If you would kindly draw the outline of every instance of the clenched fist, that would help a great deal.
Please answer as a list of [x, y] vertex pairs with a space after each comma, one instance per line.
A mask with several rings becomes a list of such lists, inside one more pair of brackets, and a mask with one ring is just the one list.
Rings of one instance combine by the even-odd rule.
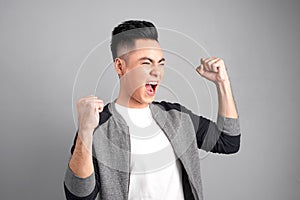
[[197, 72], [202, 76], [207, 79], [215, 83], [218, 83], [229, 80], [228, 79], [228, 77], [224, 62], [221, 58], [216, 57], [213, 57], [209, 58], [203, 58], [202, 57], [200, 66], [196, 68]]
[[94, 130], [97, 126], [99, 122], [99, 113], [102, 112], [104, 103], [98, 97], [94, 96], [90, 95], [92, 96], [87, 96], [82, 98], [78, 100], [77, 104], [78, 120], [79, 125], [79, 129], [85, 131], [93, 132]]

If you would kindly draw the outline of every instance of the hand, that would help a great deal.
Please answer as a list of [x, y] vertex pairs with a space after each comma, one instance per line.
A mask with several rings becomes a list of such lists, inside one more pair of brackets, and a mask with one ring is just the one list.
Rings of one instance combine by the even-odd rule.
[[213, 57], [209, 58], [201, 58], [201, 62], [200, 66], [196, 68], [196, 71], [203, 77], [215, 83], [215, 84], [220, 83], [221, 83], [228, 80], [228, 77], [225, 65], [223, 60], [217, 57]]
[[94, 96], [90, 95], [92, 96], [87, 96], [82, 98], [78, 100], [77, 104], [77, 108], [79, 125], [79, 129], [85, 131], [93, 132], [99, 123], [99, 113], [102, 112], [104, 103], [98, 97]]

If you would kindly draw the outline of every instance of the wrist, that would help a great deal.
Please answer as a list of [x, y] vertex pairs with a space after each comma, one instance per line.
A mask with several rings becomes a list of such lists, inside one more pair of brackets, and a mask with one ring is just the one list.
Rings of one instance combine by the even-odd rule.
[[227, 79], [225, 80], [216, 82], [215, 84], [219, 94], [222, 95], [231, 94], [231, 85], [229, 79]]
[[80, 126], [78, 130], [78, 135], [76, 143], [76, 147], [77, 147], [82, 150], [85, 148], [87, 151], [91, 151], [92, 146], [93, 136], [94, 129], [82, 129]]
[[227, 79], [218, 80], [214, 82], [216, 86], [224, 86], [230, 84], [230, 82], [229, 78], [225, 78]]
[[78, 131], [84, 133], [85, 134], [89, 134], [90, 132], [90, 134], [94, 132], [94, 128], [81, 124], [79, 124]]

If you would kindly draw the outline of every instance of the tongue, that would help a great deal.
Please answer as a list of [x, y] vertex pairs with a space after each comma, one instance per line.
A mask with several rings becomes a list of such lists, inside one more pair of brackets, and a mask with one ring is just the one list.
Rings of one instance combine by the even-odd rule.
[[146, 90], [151, 93], [153, 93], [154, 92], [152, 86], [150, 84], [146, 84]]

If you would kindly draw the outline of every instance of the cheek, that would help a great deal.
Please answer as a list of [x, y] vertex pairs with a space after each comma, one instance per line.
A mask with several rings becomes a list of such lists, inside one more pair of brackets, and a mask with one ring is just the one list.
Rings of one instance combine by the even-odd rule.
[[161, 80], [162, 80], [164, 76], [164, 69], [163, 67], [160, 71], [161, 77], [160, 76]]
[[140, 87], [142, 86], [144, 87], [147, 76], [145, 69], [144, 69], [141, 67], [137, 67], [131, 70], [126, 73], [126, 84], [130, 89], [132, 92], [136, 90]]

